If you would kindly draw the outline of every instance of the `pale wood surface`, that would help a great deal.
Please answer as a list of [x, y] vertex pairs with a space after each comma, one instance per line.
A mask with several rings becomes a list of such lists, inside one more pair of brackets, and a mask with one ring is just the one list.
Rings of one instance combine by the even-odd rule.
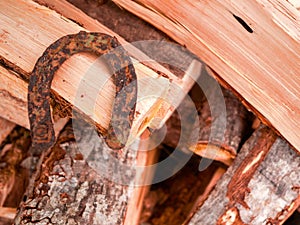
[[[186, 72], [182, 78], [179, 78], [171, 72], [161, 65], [152, 59], [146, 54], [133, 45], [130, 44], [120, 36], [109, 29], [97, 21], [98, 20], [93, 19], [85, 14], [79, 9], [65, 0], [33, 0], [41, 4], [47, 6], [61, 14], [66, 17], [73, 20], [80, 24], [86, 29], [90, 31], [100, 32], [100, 31], [117, 37], [120, 42], [127, 51], [137, 60], [155, 71], [159, 71], [166, 75], [172, 81], [173, 87], [170, 88], [166, 96], [159, 96], [164, 98], [166, 102], [160, 102], [161, 104], [160, 108], [156, 113], [155, 117], [160, 120], [160, 124], [152, 123], [148, 126], [154, 129], [162, 126], [164, 123], [170, 116], [174, 110], [178, 105], [194, 84], [194, 81], [200, 76], [200, 72], [202, 69], [203, 64], [196, 60], [189, 62], [191, 63], [189, 67], [185, 72]], [[185, 60], [181, 60], [187, 63], [191, 60], [186, 56]], [[178, 52], [184, 57], [186, 53], [182, 52]], [[155, 91], [149, 94], [152, 94], [158, 95]], [[147, 46], [147, 40], [146, 43]]]
[[300, 1], [298, 0], [288, 0], [286, 1], [293, 5], [296, 9], [300, 10]]
[[15, 217], [16, 213], [16, 208], [2, 207], [0, 207], [0, 213], [1, 217], [9, 219], [13, 220], [12, 219]]
[[[296, 8], [286, 1], [278, 0], [224, 1], [217, 0], [211, 1], [199, 1], [195, 2], [191, 0], [182, 2], [176, 1], [165, 1], [159, 0], [155, 1], [143, 0], [135, 1], [115, 0], [113, 1], [157, 27], [163, 31], [197, 55], [206, 63], [219, 74], [219, 78], [227, 83], [247, 102], [258, 112], [263, 120], [276, 129], [299, 151], [300, 151], [300, 68], [300, 13]], [[233, 14], [239, 17], [252, 28], [254, 33], [250, 33], [234, 18]]]
[[[78, 21], [82, 24], [88, 24], [85, 28], [92, 31], [103, 32], [118, 36], [65, 1], [47, 1], [63, 10], [62, 15], [31, 1], [24, 0], [22, 1], [14, 1], [0, 2], [0, 18], [1, 22], [0, 57], [19, 67], [27, 73], [31, 71], [37, 59], [48, 45], [63, 35], [77, 32], [84, 29], [65, 17]], [[145, 66], [134, 61], [138, 77], [139, 87], [137, 112], [134, 131], [135, 135], [142, 133], [146, 126], [159, 127], [175, 109], [181, 100], [193, 84], [193, 79], [200, 75], [201, 65], [197, 62], [193, 62], [183, 78], [179, 79], [156, 63], [134, 48], [126, 43], [122, 38], [118, 37], [120, 41], [133, 57], [148, 62], [144, 63], [158, 71], [163, 71], [167, 76], [160, 76]], [[8, 119], [28, 128], [27, 107], [27, 83], [13, 74], [11, 70], [0, 67], [1, 75], [1, 93], [6, 95], [1, 96], [1, 103], [0, 112]], [[75, 93], [79, 83], [87, 71], [94, 62], [95, 57], [85, 54], [80, 54], [73, 57], [65, 63], [55, 76], [52, 87], [54, 91], [73, 104], [74, 98], [82, 93]], [[113, 86], [106, 73], [105, 77], [85, 81], [88, 85], [88, 91], [96, 92], [103, 81], [107, 82], [96, 103], [95, 109], [91, 109], [88, 94], [84, 93], [85, 98], [80, 102], [75, 102], [75, 106], [79, 108], [86, 114], [91, 115], [93, 119], [105, 127], [108, 122], [113, 95]], [[123, 211], [115, 219], [124, 219], [124, 224], [132, 224], [137, 222], [144, 194], [148, 188], [142, 187], [130, 189], [119, 187], [111, 188], [109, 182], [103, 181], [103, 187], [110, 187], [111, 191], [121, 191], [126, 197], [123, 206], [118, 208]], [[146, 153], [128, 156], [133, 157], [130, 165], [136, 163], [141, 165], [150, 164], [155, 160], [155, 154]], [[142, 171], [139, 175], [139, 179], [150, 179], [151, 175]], [[158, 117], [161, 123], [151, 123], [151, 117]], [[105, 70], [103, 64], [97, 64], [96, 69]], [[111, 205], [116, 205], [122, 202], [114, 201]], [[180, 87], [173, 90], [172, 85]], [[93, 118], [92, 113], [97, 112]], [[125, 150], [122, 154], [128, 154]], [[162, 101], [167, 99], [167, 103]], [[112, 220], [114, 215], [110, 215]], [[81, 105], [78, 103], [86, 103]]]
[[82, 25], [82, 27], [92, 32], [101, 32], [109, 34], [118, 38], [118, 39], [123, 46], [134, 58], [143, 63], [143, 64], [155, 69], [156, 71], [160, 71], [164, 73], [177, 82], [184, 87], [187, 86], [186, 90], [193, 83], [187, 82], [181, 83], [174, 74], [173, 74], [158, 63], [153, 60], [137, 48], [130, 44], [122, 37], [112, 31], [96, 20], [83, 13], [82, 11], [70, 3], [65, 0], [33, 0], [42, 5], [44, 5], [52, 9], [61, 14], [65, 17], [73, 20]]
[[[63, 35], [77, 32], [83, 28], [54, 11], [30, 1], [9, 1], [0, 3], [1, 12], [0, 16], [2, 32], [0, 46], [0, 55], [17, 66], [29, 73], [32, 69], [35, 62], [48, 45]], [[53, 90], [70, 102], [74, 103], [76, 97], [84, 95], [84, 98], [76, 101], [75, 105], [86, 114], [91, 116], [91, 118], [106, 128], [110, 117], [114, 89], [105, 66], [101, 64], [95, 66], [95, 71], [103, 73], [103, 76], [92, 77], [90, 80], [86, 81], [88, 90], [92, 93], [98, 93], [100, 87], [105, 83], [104, 87], [98, 95], [95, 105], [92, 101], [93, 96], [86, 95], [85, 90], [77, 90], [80, 83], [85, 78], [85, 74], [95, 63], [95, 56], [84, 54], [78, 54], [67, 61], [57, 73], [53, 82]], [[163, 117], [175, 108], [174, 106], [164, 105], [161, 100], [148, 96], [154, 94], [160, 97], [173, 98], [172, 102], [180, 102], [179, 94], [184, 95], [184, 93], [169, 92], [170, 84], [169, 79], [159, 75], [135, 60], [134, 64], [138, 76], [139, 84], [137, 111], [134, 124], [133, 133], [140, 134], [151, 121], [146, 115], [150, 111], [152, 116], [159, 110], [165, 112]], [[16, 111], [15, 116], [11, 116], [11, 120], [28, 128], [28, 122], [27, 115]], [[194, 81], [187, 77], [183, 80], [177, 79], [178, 85], [179, 83], [186, 94]], [[2, 89], [8, 92], [19, 92], [20, 87], [11, 85], [10, 81], [6, 80], [6, 86]], [[114, 33], [96, 23], [92, 31], [104, 32], [116, 36]], [[0, 71], [5, 74], [4, 78], [10, 75], [3, 67]], [[169, 72], [166, 72], [173, 81], [177, 78]], [[20, 102], [24, 112], [26, 106], [26, 102]], [[65, 4], [65, 10], [69, 6], [67, 2], [60, 2]], [[76, 11], [75, 15], [80, 14], [80, 11]], [[130, 50], [132, 54], [133, 49], [127, 46]], [[25, 96], [25, 89], [21, 91]], [[11, 107], [18, 107], [16, 103]], [[94, 20], [90, 19], [89, 25]], [[83, 20], [88, 16], [82, 16]], [[122, 44], [126, 43], [121, 39]], [[145, 125], [140, 128], [140, 124]], [[145, 123], [142, 122], [146, 119]]]
[[17, 77], [10, 71], [0, 66], [0, 95], [1, 99], [0, 103], [1, 117], [27, 128], [29, 128], [29, 122], [27, 114], [27, 86], [26, 82]]
[[[27, 105], [27, 88], [28, 84], [26, 82], [19, 78], [12, 72], [0, 66], [0, 96], [1, 100], [0, 103], [0, 107], [1, 117], [6, 120], [5, 125], [2, 130], [7, 129], [16, 124], [24, 127], [29, 129], [29, 125]], [[54, 128], [56, 135], [57, 135], [66, 123], [68, 118], [61, 118], [54, 122]], [[0, 126], [1, 129], [1, 123]]]
[[[132, 225], [139, 224], [140, 217], [143, 205], [144, 198], [150, 189], [150, 185], [143, 185], [135, 187], [131, 194], [130, 192], [130, 197], [124, 220], [124, 225]], [[143, 166], [151, 165], [157, 162], [159, 156], [159, 152], [157, 148], [155, 148], [149, 151], [138, 151], [137, 158], [135, 166]], [[136, 180], [143, 180], [147, 183], [151, 182], [155, 170], [147, 170], [141, 170], [141, 174], [137, 174]], [[146, 131], [141, 135], [141, 142], [138, 149], [149, 149], [149, 137], [150, 133]]]

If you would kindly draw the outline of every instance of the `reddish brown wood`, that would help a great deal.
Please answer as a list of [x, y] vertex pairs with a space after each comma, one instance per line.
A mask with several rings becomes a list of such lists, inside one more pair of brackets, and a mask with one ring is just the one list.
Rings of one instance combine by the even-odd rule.
[[259, 127], [243, 146], [233, 164], [227, 171], [218, 183], [214, 190], [202, 206], [200, 206], [188, 224], [191, 225], [202, 224], [249, 224], [253, 225], [270, 224], [282, 224], [299, 206], [299, 189], [300, 173], [299, 168], [300, 158], [283, 139], [279, 138], [273, 131], [266, 127]]

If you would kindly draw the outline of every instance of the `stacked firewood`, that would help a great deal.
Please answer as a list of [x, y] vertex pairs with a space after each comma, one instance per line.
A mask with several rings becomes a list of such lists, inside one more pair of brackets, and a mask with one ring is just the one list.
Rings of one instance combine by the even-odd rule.
[[[299, 223], [300, 189], [300, 159], [298, 150], [287, 142], [259, 110], [244, 98], [243, 92], [234, 89], [223, 80], [222, 76], [201, 61], [198, 47], [194, 46], [196, 42], [184, 40], [182, 30], [176, 34], [180, 22], [171, 27], [166, 21], [173, 22], [177, 19], [169, 17], [163, 23], [157, 20], [157, 27], [170, 36], [163, 33], [127, 11], [120, 8], [111, 1], [59, 0], [27, 0], [17, 1], [9, 0], [5, 3], [0, 3], [0, 19], [3, 33], [0, 37], [0, 177], [0, 224], [123, 224], [127, 225], [226, 224], [295, 224]], [[27, 92], [28, 78], [35, 61], [48, 45], [64, 34], [74, 33], [83, 29], [107, 33], [118, 37], [134, 61], [138, 77], [138, 88], [149, 95], [159, 96], [158, 100], [144, 100], [140, 95], [132, 137], [138, 140], [130, 147], [114, 153], [94, 134], [94, 127], [78, 117], [74, 120], [69, 119], [74, 107], [91, 120], [107, 126], [113, 94], [110, 81], [101, 93], [105, 102], [97, 102], [95, 107], [101, 116], [92, 117], [88, 108], [81, 108], [75, 100], [77, 85], [94, 61], [92, 56], [81, 55], [69, 60], [55, 76], [53, 83], [53, 111], [57, 140], [55, 146], [37, 162], [35, 174], [31, 174], [32, 158], [30, 147], [31, 140], [28, 123], [27, 106]], [[149, 18], [157, 19], [153, 5], [142, 9], [148, 1], [132, 1], [132, 5], [120, 0], [116, 3], [143, 18], [146, 11], [150, 10]], [[235, 20], [252, 34], [254, 28], [231, 11]], [[205, 51], [203, 60], [211, 62], [213, 47]], [[219, 11], [222, 7], [217, 1], [212, 1], [210, 8], [214, 3]], [[219, 73], [223, 64], [215, 59]], [[159, 40], [150, 45], [144, 42], [150, 40]], [[184, 47], [197, 49], [192, 54]], [[86, 81], [92, 88], [94, 80]], [[95, 66], [105, 71], [103, 64]], [[141, 7], [140, 13], [133, 7]], [[288, 133], [289, 142], [292, 136]], [[253, 6], [258, 7], [255, 0]], [[229, 73], [226, 69], [226, 79]]]

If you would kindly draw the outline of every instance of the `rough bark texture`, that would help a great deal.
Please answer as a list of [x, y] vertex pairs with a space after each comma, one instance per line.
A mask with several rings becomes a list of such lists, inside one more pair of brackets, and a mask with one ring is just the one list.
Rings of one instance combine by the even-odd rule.
[[128, 150], [116, 154], [111, 152], [108, 148], [104, 148], [93, 128], [85, 123], [80, 121], [80, 130], [76, 137], [77, 143], [74, 142], [74, 137], [68, 126], [61, 135], [57, 143], [48, 156], [44, 157], [41, 169], [35, 178], [32, 191], [29, 187], [25, 201], [22, 203], [15, 222], [16, 225], [27, 224], [97, 224], [122, 224], [126, 212], [128, 200], [133, 190], [126, 183], [122, 184], [114, 183], [113, 178], [119, 176], [124, 178], [123, 182], [132, 182], [135, 175], [134, 169], [130, 166], [128, 171], [120, 171], [116, 170], [118, 164], [114, 165], [113, 162], [107, 161], [107, 165], [98, 165], [103, 162], [105, 157], [109, 157], [113, 154], [117, 161], [134, 166], [136, 153], [135, 151]]
[[290, 147], [285, 141], [278, 137], [268, 128], [264, 127], [255, 131], [254, 133], [243, 146], [241, 151], [233, 164], [219, 182], [205, 203], [196, 212], [188, 224], [249, 224], [253, 225], [270, 224], [281, 224], [296, 210], [300, 203], [299, 190], [300, 173], [299, 169], [300, 161], [300, 157]]
[[[105, 176], [101, 176], [92, 169], [100, 165], [94, 157], [104, 154], [106, 156], [110, 155], [96, 143], [92, 142], [89, 134], [81, 134], [79, 144], [88, 151], [98, 149], [98, 153], [92, 151], [88, 160], [86, 160], [76, 144], [69, 140], [75, 138], [66, 131], [61, 137], [60, 142], [45, 159], [40, 174], [35, 180], [33, 192], [27, 193], [27, 200], [22, 203], [16, 224], [122, 224], [127, 213], [129, 201], [133, 196], [132, 188], [112, 182]], [[298, 157], [288, 148], [286, 144], [282, 144], [287, 150], [269, 152], [265, 162], [254, 163], [245, 175], [240, 173], [246, 171], [247, 163], [255, 161], [259, 157], [264, 158], [257, 150], [253, 155], [242, 152], [230, 173], [236, 169], [235, 178], [231, 180], [231, 175], [227, 174], [217, 189], [200, 210], [193, 216], [191, 224], [213, 224], [213, 222], [222, 224], [224, 219], [229, 223], [235, 218], [235, 224], [243, 224], [252, 216], [253, 221], [246, 224], [265, 224], [255, 219], [264, 212], [269, 213], [274, 207], [279, 205], [273, 212], [274, 216], [267, 221], [271, 224], [280, 224], [299, 204], [299, 197], [294, 201], [295, 205], [289, 204], [296, 195], [298, 182], [293, 190], [289, 189], [291, 183], [299, 180], [298, 171], [293, 170], [295, 163], [299, 166]], [[144, 222], [149, 220], [154, 224], [182, 224], [195, 201], [202, 205], [208, 193], [203, 189], [208, 183], [208, 177], [200, 177], [204, 174], [213, 174], [211, 170], [198, 173], [197, 167], [199, 162], [196, 156], [193, 163], [188, 165], [189, 170], [183, 170], [179, 174], [160, 186], [155, 186], [145, 200]], [[86, 0], [71, 0], [71, 2], [78, 2], [82, 9], [88, 11], [90, 16], [96, 18], [129, 41], [152, 39], [169, 40], [158, 31], [153, 29], [145, 23], [109, 2], [98, 9], [89, 3], [85, 5]], [[136, 46], [146, 52], [150, 52], [153, 58], [162, 61], [164, 65], [179, 77], [183, 75], [182, 70], [186, 68], [193, 55], [181, 55], [181, 51], [172, 51], [175, 49], [165, 49], [158, 45], [148, 49], [140, 43]], [[235, 129], [247, 133], [247, 129], [243, 129], [244, 120], [238, 116], [237, 120], [231, 119], [228, 123], [226, 139], [235, 150], [245, 135], [237, 133]], [[203, 100], [196, 91], [196, 106], [204, 117], [200, 119], [207, 129], [200, 130], [200, 135], [206, 138], [211, 120], [207, 104], [203, 106]], [[135, 152], [123, 152], [119, 154], [112, 154], [119, 162], [134, 163]], [[125, 170], [111, 169], [100, 167], [110, 178], [124, 175]], [[7, 102], [1, 101], [1, 105], [8, 113], [6, 118], [10, 119], [12, 116], [7, 107], [12, 105], [10, 100], [16, 101], [15, 95], [10, 95]], [[21, 189], [17, 184], [18, 189], [10, 191], [17, 194], [8, 196], [7, 202], [20, 201]], [[236, 112], [243, 114], [245, 109], [235, 110], [240, 102], [234, 102], [227, 107], [233, 109], [229, 111], [235, 119]], [[70, 7], [62, 7], [57, 10], [70, 19], [77, 22], [75, 14], [64, 14]], [[234, 151], [228, 150], [220, 161], [229, 164], [228, 158], [231, 159]], [[250, 178], [261, 172], [259, 177], [263, 179], [271, 177], [272, 182], [264, 180], [259, 182]], [[97, 22], [91, 20], [87, 29], [97, 30]], [[245, 144], [249, 148], [253, 145], [260, 131], [257, 131], [251, 143]], [[177, 65], [182, 63], [180, 69], [164, 64], [166, 61]], [[179, 130], [177, 125], [173, 126], [173, 138], [177, 135]], [[134, 175], [134, 170], [130, 170], [126, 177], [129, 181]], [[2, 219], [0, 223], [4, 225], [11, 224], [11, 220]], [[131, 214], [139, 214], [138, 207], [134, 204], [135, 210], [131, 210]], [[253, 197], [261, 198], [252, 203], [247, 200]], [[26, 126], [27, 122], [23, 119], [17, 122]], [[18, 56], [16, 63], [26, 58]], [[55, 1], [47, 1], [37, 0], [37, 2], [46, 2], [50, 4]], [[0, 92], [1, 96], [7, 96], [7, 92]], [[24, 102], [20, 101], [15, 105], [22, 106]], [[86, 20], [81, 20], [79, 25], [85, 24]], [[26, 74], [26, 71], [16, 70], [17, 72]], [[285, 156], [283, 152], [288, 152], [289, 158]], [[243, 165], [241, 157], [247, 160]], [[263, 201], [270, 204], [256, 204]], [[139, 203], [144, 199], [139, 195]], [[225, 101], [230, 94], [225, 94]], [[226, 204], [230, 209], [225, 211]], [[279, 200], [278, 195], [284, 196]], [[252, 185], [253, 181], [258, 186]], [[226, 192], [226, 188], [232, 190]], [[265, 207], [257, 209], [253, 205], [257, 207]], [[255, 188], [260, 189], [255, 192]], [[266, 193], [263, 197], [261, 193]], [[261, 218], [266, 218], [264, 214]], [[247, 211], [248, 206], [251, 210]], [[215, 200], [214, 204], [210, 203]], [[279, 158], [277, 154], [281, 154]]]

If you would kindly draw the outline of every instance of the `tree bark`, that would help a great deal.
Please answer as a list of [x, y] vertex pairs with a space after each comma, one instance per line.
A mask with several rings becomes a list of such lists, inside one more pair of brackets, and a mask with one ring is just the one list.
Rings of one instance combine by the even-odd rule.
[[[97, 225], [114, 224], [124, 224], [129, 203], [132, 197], [135, 193], [135, 181], [137, 174], [135, 167], [137, 162], [138, 152], [132, 149], [125, 149], [120, 152], [113, 152], [103, 144], [95, 132], [94, 128], [83, 121], [77, 121], [79, 127], [77, 133], [73, 134], [70, 124], [66, 127], [60, 136], [58, 141], [49, 154], [42, 159], [42, 163], [32, 183], [29, 187], [26, 193], [25, 201], [21, 203], [15, 222], [16, 225], [28, 224], [93, 224]], [[125, 165], [128, 167], [121, 167]]]
[[273, 131], [266, 127], [261, 127], [251, 136], [243, 146], [241, 151], [231, 167], [227, 171], [203, 205], [199, 206], [198, 209], [187, 224], [250, 224], [254, 225], [269, 224], [281, 224], [299, 207], [300, 201], [299, 189], [300, 173], [299, 169], [300, 157], [291, 148], [287, 142], [277, 136]]

